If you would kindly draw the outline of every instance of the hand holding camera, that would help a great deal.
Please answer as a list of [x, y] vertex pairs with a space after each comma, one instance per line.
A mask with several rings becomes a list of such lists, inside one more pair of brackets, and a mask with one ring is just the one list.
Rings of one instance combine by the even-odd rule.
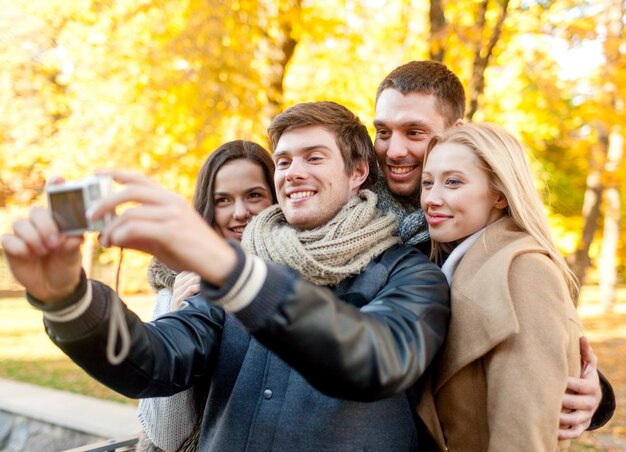
[[2, 235], [2, 245], [11, 271], [16, 279], [31, 295], [45, 303], [52, 303], [64, 299], [75, 291], [80, 281], [81, 263], [80, 246], [82, 242], [82, 237], [61, 235], [49, 209], [36, 207], [29, 212], [29, 217], [20, 219], [13, 223], [13, 233]]
[[[92, 230], [101, 231], [99, 241], [104, 247], [115, 246], [149, 253], [173, 269], [193, 271], [213, 285], [220, 286], [236, 266], [236, 253], [182, 197], [162, 187], [140, 174], [123, 171], [107, 171], [84, 181], [50, 185], [47, 189], [51, 209], [33, 208], [29, 218], [16, 221], [13, 226], [13, 233], [2, 236], [2, 243], [11, 269], [16, 278], [31, 294], [45, 302], [53, 302], [73, 293], [79, 283], [81, 267], [80, 246], [83, 232]], [[111, 180], [124, 185], [121, 190], [111, 191]], [[130, 207], [115, 215], [115, 208], [123, 205]]]
[[108, 214], [98, 221], [91, 221], [86, 212], [97, 202], [112, 191], [112, 179], [108, 177], [93, 177], [82, 181], [47, 185], [46, 189], [50, 209], [36, 207], [31, 209], [28, 218], [19, 219], [13, 223], [13, 234], [7, 234], [2, 237], [2, 242], [12, 273], [31, 295], [42, 301], [51, 303], [65, 298], [73, 293], [80, 281], [81, 261], [80, 247], [83, 233], [89, 230], [103, 230], [112, 220], [114, 214]]

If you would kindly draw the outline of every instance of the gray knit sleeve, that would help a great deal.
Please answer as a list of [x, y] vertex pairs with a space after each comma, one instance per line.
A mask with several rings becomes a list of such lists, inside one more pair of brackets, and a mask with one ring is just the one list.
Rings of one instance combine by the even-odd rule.
[[[160, 397], [141, 399], [138, 406], [138, 417], [147, 437], [153, 444], [167, 452], [178, 450], [191, 435], [199, 413], [196, 412], [193, 388], [191, 388], [168, 397]], [[170, 312], [172, 292], [166, 288], [161, 288], [157, 295], [153, 319]]]

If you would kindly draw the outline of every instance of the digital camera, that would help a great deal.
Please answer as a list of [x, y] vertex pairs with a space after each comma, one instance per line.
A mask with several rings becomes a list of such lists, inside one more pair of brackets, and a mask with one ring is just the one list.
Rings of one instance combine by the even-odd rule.
[[92, 221], [86, 217], [87, 210], [101, 199], [113, 191], [113, 183], [111, 177], [97, 176], [78, 181], [47, 185], [46, 189], [48, 202], [54, 218], [61, 232], [65, 235], [81, 235], [87, 231], [102, 231], [111, 221], [114, 215], [108, 214], [98, 221]]

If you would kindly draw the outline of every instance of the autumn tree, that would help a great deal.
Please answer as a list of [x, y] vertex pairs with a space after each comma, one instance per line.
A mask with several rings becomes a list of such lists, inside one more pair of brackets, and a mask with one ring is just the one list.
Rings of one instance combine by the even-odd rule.
[[603, 45], [606, 62], [601, 72], [604, 80], [607, 97], [605, 103], [608, 113], [604, 122], [605, 132], [608, 136], [606, 140], [606, 160], [604, 166], [604, 200], [605, 204], [604, 215], [604, 227], [598, 268], [600, 277], [600, 298], [605, 310], [612, 310], [616, 300], [617, 270], [617, 259], [620, 234], [621, 214], [622, 208], [620, 188], [621, 175], [619, 171], [623, 159], [624, 147], [624, 134], [622, 126], [626, 118], [624, 114], [625, 90], [623, 86], [623, 78], [620, 74], [620, 65], [623, 65], [623, 53], [622, 49], [626, 44], [626, 36], [624, 32], [625, 5], [623, 0], [605, 0], [603, 4], [604, 8], [604, 25], [606, 30]]
[[[29, 204], [40, 195], [44, 179], [52, 173], [79, 179], [97, 168], [113, 166], [137, 170], [190, 197], [198, 169], [209, 153], [224, 141], [240, 138], [266, 143], [266, 126], [276, 113], [296, 102], [331, 99], [348, 106], [371, 125], [377, 83], [393, 68], [408, 61], [430, 58], [445, 62], [460, 77], [468, 93], [468, 119], [493, 121], [504, 125], [522, 139], [532, 154], [539, 188], [545, 193], [552, 226], [563, 250], [574, 251], [577, 240], [583, 256], [599, 254], [592, 242], [603, 224], [603, 249], [614, 250], [619, 225], [608, 212], [621, 212], [618, 183], [624, 172], [619, 156], [624, 93], [623, 22], [623, 4], [616, 0], [541, 2], [514, 0], [480, 0], [449, 2], [438, 0], [393, 0], [386, 2], [351, 0], [286, 0], [246, 0], [207, 2], [196, 0], [84, 0], [0, 0], [3, 14], [0, 18], [0, 59], [4, 64], [0, 80], [0, 205]], [[563, 73], [558, 55], [598, 41], [605, 60], [592, 74], [575, 80]], [[586, 203], [584, 226], [581, 214], [586, 178], [590, 181], [588, 193], [597, 195], [596, 202]], [[614, 268], [621, 263], [603, 257], [596, 262]], [[598, 170], [590, 171], [589, 156], [592, 151]]]
[[43, 184], [42, 171], [55, 156], [46, 152], [45, 143], [57, 134], [64, 119], [69, 113], [67, 101], [67, 72], [69, 68], [57, 62], [64, 57], [55, 40], [56, 27], [51, 27], [39, 17], [29, 15], [11, 2], [1, 0], [0, 7], [3, 12], [0, 16], [0, 60], [3, 68], [0, 78], [0, 209], [10, 204], [30, 203], [40, 194]]
[[598, 262], [602, 304], [607, 309], [611, 309], [615, 298], [615, 287], [617, 283], [617, 274], [621, 216], [623, 210], [619, 182], [623, 176], [622, 158], [624, 137], [621, 126], [624, 122], [624, 102], [625, 96], [623, 50], [626, 40], [624, 33], [624, 1], [605, 0], [588, 4], [577, 21], [566, 27], [582, 44], [601, 44], [603, 61], [580, 89], [581, 107], [587, 126], [594, 133], [589, 133], [589, 169], [582, 213], [584, 223], [581, 237], [574, 252], [570, 257], [570, 262], [579, 279], [583, 280], [590, 261], [590, 248], [598, 233], [598, 227], [602, 219], [604, 224]]

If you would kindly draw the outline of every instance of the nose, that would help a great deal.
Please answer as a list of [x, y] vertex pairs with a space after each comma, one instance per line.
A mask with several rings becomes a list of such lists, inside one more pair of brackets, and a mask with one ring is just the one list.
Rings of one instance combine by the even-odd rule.
[[299, 179], [304, 179], [306, 176], [305, 165], [301, 158], [294, 158], [290, 163], [288, 168], [285, 173], [285, 176], [288, 181], [293, 181]]
[[434, 184], [426, 190], [422, 188], [421, 195], [421, 204], [423, 209], [425, 209], [429, 206], [433, 206], [433, 205], [437, 206], [442, 205], [443, 201], [441, 196], [441, 192], [437, 184]]
[[401, 136], [397, 134], [392, 134], [388, 141], [388, 146], [387, 150], [386, 155], [388, 159], [394, 161], [398, 161], [403, 159], [407, 157], [408, 153], [407, 147], [405, 146]]
[[247, 220], [251, 217], [251, 213], [246, 203], [242, 200], [239, 199], [234, 202], [233, 218], [237, 220]]

